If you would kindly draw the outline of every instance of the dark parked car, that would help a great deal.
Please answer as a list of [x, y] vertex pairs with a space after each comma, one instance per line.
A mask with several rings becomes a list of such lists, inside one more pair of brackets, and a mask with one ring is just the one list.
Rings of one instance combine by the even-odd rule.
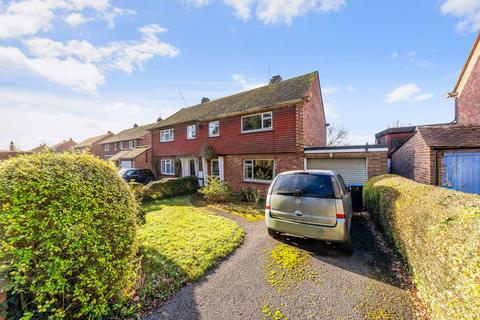
[[147, 184], [155, 180], [155, 177], [152, 171], [148, 169], [142, 169], [130, 168], [128, 169], [120, 169], [119, 173], [125, 181], [130, 182], [132, 181], [140, 183]]

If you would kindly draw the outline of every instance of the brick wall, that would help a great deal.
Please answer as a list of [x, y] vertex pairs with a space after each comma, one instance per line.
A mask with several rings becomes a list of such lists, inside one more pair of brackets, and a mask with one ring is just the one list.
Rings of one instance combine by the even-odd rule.
[[[105, 151], [104, 148], [104, 144], [101, 144], [94, 154], [103, 159], [106, 157], [104, 156], [110, 156], [114, 155], [120, 151], [128, 150], [128, 144], [130, 140], [134, 140], [135, 139], [131, 139], [123, 141], [123, 149], [121, 150], [119, 147], [119, 142], [117, 142], [117, 146], [118, 146], [117, 150], [114, 150], [114, 143], [109, 143], [109, 151]], [[137, 146], [151, 146], [152, 142], [152, 134], [149, 130], [141, 139], [136, 139], [137, 141]]]
[[462, 125], [480, 125], [480, 58], [475, 64], [463, 89], [460, 95], [456, 100], [456, 115], [458, 123]]
[[244, 155], [226, 155], [224, 162], [224, 170], [225, 180], [229, 182], [234, 190], [237, 191], [250, 186], [260, 191], [265, 196], [271, 183], [245, 182], [243, 178], [243, 161], [248, 160], [263, 159], [268, 160], [275, 159], [275, 174], [291, 170], [299, 170], [303, 169], [303, 156], [295, 153], [284, 153], [280, 154], [266, 154]]
[[433, 151], [427, 146], [418, 132], [416, 132], [413, 136], [392, 154], [392, 173], [394, 173], [419, 182], [428, 184], [432, 184], [434, 180], [433, 159]]
[[[320, 87], [319, 80], [317, 79], [313, 81], [309, 90], [309, 94], [310, 100], [303, 104], [303, 113], [301, 117], [303, 121], [302, 124], [303, 130], [302, 149], [303, 146], [320, 147], [326, 146], [326, 122], [323, 103], [320, 91]], [[299, 112], [299, 108], [297, 108], [297, 112]]]
[[341, 153], [332, 153], [333, 157], [330, 157], [330, 154], [326, 153], [310, 154], [305, 154], [305, 158], [318, 159], [332, 159], [361, 158], [366, 158], [367, 160], [368, 177], [369, 179], [375, 176], [382, 175], [387, 173], [387, 152], [352, 152], [350, 153], [346, 152]]
[[151, 149], [148, 149], [148, 150], [140, 155], [134, 159], [133, 164], [134, 168], [143, 169], [150, 169], [151, 171], [155, 173], [153, 166], [153, 161]]

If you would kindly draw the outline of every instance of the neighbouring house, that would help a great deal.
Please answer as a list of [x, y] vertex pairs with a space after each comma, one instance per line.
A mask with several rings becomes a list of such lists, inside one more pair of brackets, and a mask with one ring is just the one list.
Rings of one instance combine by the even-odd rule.
[[[159, 177], [198, 175], [201, 183], [206, 184], [208, 176], [215, 176], [230, 183], [234, 190], [251, 187], [265, 193], [275, 175], [284, 171], [309, 168], [312, 161], [328, 167], [332, 162], [306, 160], [306, 152], [310, 158], [323, 158], [325, 154], [317, 149], [326, 146], [326, 122], [318, 72], [314, 72], [286, 80], [278, 76], [272, 78], [269, 85], [210, 101], [208, 98], [203, 98], [200, 104], [180, 110], [171, 116], [151, 127], [154, 170]], [[347, 159], [344, 164], [348, 168], [354, 166], [362, 171], [367, 169], [365, 159], [373, 153], [359, 153], [343, 149], [343, 153], [332, 151], [326, 154], [327, 160], [341, 158]], [[386, 173], [386, 150], [385, 148], [383, 168], [382, 173]], [[365, 161], [360, 164], [351, 160], [361, 159]]]
[[385, 145], [388, 149], [388, 155], [390, 156], [392, 151], [402, 144], [405, 141], [415, 132], [416, 126], [405, 126], [401, 127], [392, 127], [384, 130], [375, 134], [376, 144]]
[[151, 146], [152, 142], [151, 133], [148, 129], [158, 123], [154, 123], [140, 126], [136, 124], [131, 128], [122, 131], [114, 135], [113, 135], [98, 143], [101, 145], [98, 156], [106, 160], [114, 161], [117, 167], [122, 168], [133, 168], [152, 169], [152, 161]]
[[59, 153], [68, 151], [73, 149], [73, 148], [76, 144], [76, 142], [71, 138], [67, 140], [63, 140], [63, 141], [56, 144], [55, 144], [49, 148], [51, 151]]
[[396, 149], [392, 154], [392, 172], [423, 183], [443, 186], [457, 190], [472, 193], [480, 193], [480, 58], [480, 32], [453, 90], [448, 96], [455, 98], [455, 120], [450, 124], [418, 126], [414, 134]]
[[111, 137], [114, 135], [111, 131], [109, 131], [105, 134], [90, 137], [80, 142], [74, 146], [74, 150], [81, 152], [88, 152], [94, 155], [101, 157], [103, 154], [104, 149], [100, 142], [102, 142]]
[[32, 153], [36, 153], [43, 152], [49, 150], [49, 147], [44, 143], [28, 151]]
[[18, 155], [25, 154], [29, 154], [32, 152], [16, 150], [15, 151], [9, 150], [0, 150], [0, 161], [5, 160]]

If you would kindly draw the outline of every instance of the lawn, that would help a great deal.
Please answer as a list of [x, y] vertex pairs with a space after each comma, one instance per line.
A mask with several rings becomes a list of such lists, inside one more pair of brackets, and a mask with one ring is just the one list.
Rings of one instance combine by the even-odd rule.
[[139, 308], [146, 310], [154, 308], [174, 294], [184, 284], [198, 279], [209, 269], [213, 267], [217, 262], [231, 253], [240, 245], [244, 237], [244, 232], [236, 222], [210, 213], [205, 209], [193, 206], [187, 196], [152, 202], [143, 206], [147, 212], [145, 224], [139, 227], [138, 236], [141, 252], [141, 274], [136, 296], [134, 300]]
[[254, 204], [238, 201], [232, 201], [224, 203], [209, 204], [208, 206], [216, 209], [223, 210], [229, 212], [234, 215], [238, 216], [250, 222], [254, 222], [264, 220], [264, 214], [265, 200], [261, 199], [258, 204]]

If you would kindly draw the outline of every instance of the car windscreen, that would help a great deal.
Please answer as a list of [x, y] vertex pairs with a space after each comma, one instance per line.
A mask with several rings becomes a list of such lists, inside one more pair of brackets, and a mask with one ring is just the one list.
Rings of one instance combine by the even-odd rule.
[[280, 195], [304, 197], [323, 198], [335, 198], [335, 195], [330, 175], [313, 174], [305, 173], [297, 173], [295, 174], [280, 175], [277, 179], [273, 188], [272, 194]]

